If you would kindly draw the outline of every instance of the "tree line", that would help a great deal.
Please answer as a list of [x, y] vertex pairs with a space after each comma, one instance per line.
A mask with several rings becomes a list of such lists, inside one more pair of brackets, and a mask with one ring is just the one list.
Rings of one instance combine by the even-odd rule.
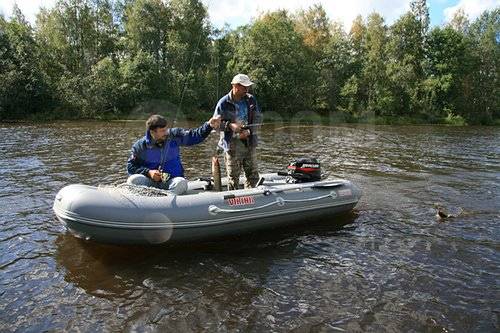
[[210, 23], [206, 7], [198, 0], [59, 0], [52, 9], [41, 9], [32, 27], [17, 6], [10, 18], [0, 17], [0, 120], [26, 118], [34, 116], [64, 118], [117, 118], [138, 109], [154, 105], [186, 113], [212, 110], [218, 99], [229, 90], [229, 83], [233, 75], [239, 72], [247, 73], [257, 83], [254, 89], [263, 110], [272, 110], [286, 117], [308, 109], [320, 114], [337, 113], [352, 121], [366, 117], [418, 118], [432, 123], [447, 117], [458, 117], [471, 124], [487, 124], [499, 120], [500, 8], [485, 12], [471, 23], [464, 12], [458, 11], [450, 22], [444, 26], [430, 28], [428, 7], [425, 0], [412, 0], [411, 9], [389, 26], [378, 13], [355, 19], [349, 31], [329, 19], [321, 5], [315, 5], [306, 10], [292, 13], [283, 10], [265, 13], [246, 25], [233, 29], [215, 29]]

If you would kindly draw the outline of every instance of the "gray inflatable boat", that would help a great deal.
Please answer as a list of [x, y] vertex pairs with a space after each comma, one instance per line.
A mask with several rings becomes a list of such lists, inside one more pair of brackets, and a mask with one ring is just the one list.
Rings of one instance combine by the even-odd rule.
[[272, 174], [264, 174], [258, 188], [219, 192], [209, 191], [210, 180], [190, 181], [188, 193], [184, 195], [175, 195], [168, 192], [146, 188], [147, 195], [127, 186], [113, 186], [97, 187], [77, 184], [67, 186], [60, 190], [56, 196], [53, 208], [58, 219], [64, 223], [69, 231], [78, 237], [99, 242], [129, 244], [156, 244], [179, 241], [188, 241], [242, 233], [251, 231], [303, 222], [310, 222], [319, 217], [330, 216], [351, 210], [357, 203], [361, 196], [361, 190], [349, 181], [340, 179], [332, 179], [303, 183], [290, 183], [288, 177]]

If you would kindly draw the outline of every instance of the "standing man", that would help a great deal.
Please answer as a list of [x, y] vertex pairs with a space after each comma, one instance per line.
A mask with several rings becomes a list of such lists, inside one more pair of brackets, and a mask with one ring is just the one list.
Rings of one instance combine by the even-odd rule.
[[220, 117], [213, 117], [207, 122], [198, 128], [189, 130], [178, 128], [167, 128], [167, 120], [160, 115], [152, 115], [146, 122], [146, 132], [145, 136], [134, 143], [127, 164], [127, 169], [129, 176], [127, 180], [127, 184], [150, 186], [171, 191], [176, 194], [184, 194], [187, 190], [188, 186], [188, 182], [184, 177], [184, 171], [180, 157], [179, 146], [188, 146], [200, 143], [209, 135], [213, 128], [220, 128]]
[[254, 96], [248, 93], [248, 88], [254, 84], [246, 74], [237, 74], [231, 82], [232, 88], [230, 92], [219, 100], [214, 113], [214, 117], [219, 116], [222, 118], [221, 129], [221, 138], [219, 142], [219, 147], [223, 149], [225, 153], [225, 163], [228, 176], [228, 190], [238, 189], [241, 170], [243, 168], [246, 177], [245, 188], [255, 187], [259, 179], [258, 167], [256, 154], [257, 138], [258, 128], [261, 122], [261, 112]]

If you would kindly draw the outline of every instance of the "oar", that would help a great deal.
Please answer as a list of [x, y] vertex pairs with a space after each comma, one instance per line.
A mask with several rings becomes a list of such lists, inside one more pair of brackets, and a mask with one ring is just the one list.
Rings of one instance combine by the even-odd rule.
[[305, 188], [332, 188], [344, 185], [344, 182], [329, 182], [327, 183], [321, 183], [315, 184], [308, 186], [308, 183], [301, 183], [291, 187], [270, 189], [257, 189], [249, 191], [244, 193], [232, 194], [224, 195], [224, 200], [233, 198], [249, 196], [262, 195], [267, 196], [274, 193], [278, 193], [300, 189]]

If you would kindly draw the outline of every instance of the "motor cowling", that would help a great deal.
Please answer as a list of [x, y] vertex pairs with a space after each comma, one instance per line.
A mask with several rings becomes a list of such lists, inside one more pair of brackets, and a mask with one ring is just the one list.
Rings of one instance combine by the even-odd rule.
[[287, 174], [298, 182], [312, 182], [321, 180], [321, 168], [319, 163], [316, 158], [300, 158], [291, 162], [287, 167]]

